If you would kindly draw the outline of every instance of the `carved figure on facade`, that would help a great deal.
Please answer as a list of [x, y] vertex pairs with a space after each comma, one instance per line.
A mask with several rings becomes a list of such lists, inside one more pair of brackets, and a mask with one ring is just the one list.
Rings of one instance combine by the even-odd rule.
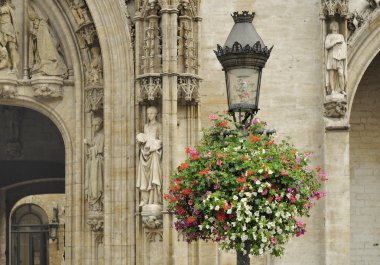
[[136, 186], [140, 191], [140, 206], [152, 204], [158, 205], [162, 205], [162, 171], [161, 167], [162, 151], [162, 125], [157, 120], [157, 115], [158, 113], [157, 108], [152, 106], [147, 109], [148, 122], [144, 127], [144, 133], [140, 133], [135, 137], [140, 148], [139, 164], [138, 165]]
[[330, 27], [331, 33], [326, 36], [325, 45], [327, 52], [326, 69], [328, 74], [326, 80], [326, 94], [329, 95], [335, 93], [345, 94], [346, 86], [346, 78], [347, 76], [346, 71], [347, 49], [347, 45], [345, 39], [343, 35], [339, 33], [339, 25], [336, 21], [332, 21]]
[[347, 27], [351, 34], [353, 33], [359, 28], [363, 25], [364, 21], [364, 20], [363, 16], [359, 15], [357, 11], [354, 11], [354, 12], [350, 14], [348, 19], [347, 22]]
[[104, 142], [103, 119], [100, 117], [93, 117], [92, 124], [94, 129], [94, 133], [92, 141], [84, 140], [84, 142], [87, 147], [87, 156], [85, 172], [85, 192], [89, 207], [90, 210], [94, 212], [99, 212], [103, 211], [103, 204], [104, 182]]
[[347, 110], [347, 104], [346, 100], [339, 100], [335, 101], [329, 101], [324, 104], [325, 109], [324, 114], [326, 117], [333, 118], [339, 118], [344, 116]]
[[101, 53], [101, 50], [99, 46], [94, 46], [89, 48], [90, 56], [90, 62], [89, 64], [85, 64], [86, 72], [86, 81], [87, 85], [103, 84], [103, 65]]
[[155, 216], [146, 216], [142, 218], [143, 226], [143, 227], [151, 229], [155, 229], [160, 228], [162, 227], [163, 221], [162, 219], [159, 219]]
[[53, 76], [57, 76], [62, 77], [67, 74], [67, 68], [59, 52], [59, 46], [50, 31], [47, 21], [39, 17], [37, 13], [32, 6], [28, 6], [28, 12], [29, 18], [31, 22], [30, 33], [30, 44], [29, 48], [30, 52], [30, 59], [31, 71], [32, 75]]
[[13, 10], [7, 0], [0, 0], [0, 46], [6, 49], [9, 56], [8, 63], [8, 69], [15, 73], [18, 72], [19, 57], [18, 50], [17, 31], [15, 23], [14, 14]]

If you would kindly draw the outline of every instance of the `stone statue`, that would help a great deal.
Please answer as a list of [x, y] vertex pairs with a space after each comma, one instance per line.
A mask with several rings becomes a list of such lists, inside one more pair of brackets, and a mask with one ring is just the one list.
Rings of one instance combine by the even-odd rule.
[[137, 187], [140, 191], [141, 199], [140, 206], [151, 204], [162, 204], [162, 171], [161, 167], [162, 149], [162, 125], [157, 120], [157, 116], [158, 112], [156, 107], [149, 107], [147, 110], [147, 114], [149, 122], [144, 126], [144, 133], [138, 134], [136, 138], [138, 143], [140, 146], [140, 157], [137, 174]]
[[85, 138], [84, 143], [88, 146], [87, 155], [86, 167], [85, 178], [85, 193], [89, 204], [90, 210], [98, 212], [103, 210], [104, 173], [104, 160], [103, 156], [104, 150], [104, 141], [103, 120], [99, 117], [95, 117], [92, 122], [92, 124], [94, 127], [94, 136], [92, 142], [88, 142]]
[[338, 22], [332, 21], [330, 27], [331, 33], [326, 36], [325, 47], [327, 51], [327, 55], [326, 68], [328, 73], [326, 85], [326, 90], [328, 96], [334, 92], [337, 93], [345, 94], [346, 84], [346, 69], [347, 49], [347, 45], [344, 36], [338, 32], [339, 28]]
[[17, 31], [15, 27], [15, 23], [14, 16], [12, 8], [6, 0], [0, 0], [0, 46], [6, 48], [8, 55], [10, 55], [9, 66], [8, 64], [9, 69], [13, 72], [18, 72], [19, 56], [17, 49]]
[[85, 64], [87, 75], [87, 83], [90, 84], [101, 84], [103, 79], [103, 68], [101, 53], [100, 47], [96, 46], [89, 48], [90, 52], [90, 59], [91, 61], [89, 66]]
[[49, 27], [47, 21], [41, 19], [33, 8], [30, 5], [28, 9], [29, 18], [31, 22], [30, 37], [30, 46], [29, 51], [31, 56], [30, 61], [32, 75], [36, 74], [48, 76], [64, 76], [67, 72], [67, 68], [61, 56], [58, 51], [58, 47], [55, 40], [49, 31]]

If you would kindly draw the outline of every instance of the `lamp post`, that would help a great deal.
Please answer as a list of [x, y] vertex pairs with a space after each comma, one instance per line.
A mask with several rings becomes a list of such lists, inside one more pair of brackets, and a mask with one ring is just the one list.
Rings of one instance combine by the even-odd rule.
[[214, 51], [225, 72], [228, 102], [228, 107], [229, 113], [233, 116], [235, 123], [237, 120], [243, 125], [248, 126], [251, 122], [253, 117], [259, 110], [258, 106], [259, 100], [262, 70], [270, 55], [272, 48], [268, 49], [261, 38], [256, 31], [252, 24], [254, 14], [244, 10], [241, 14], [235, 11], [232, 15], [235, 23], [228, 37], [224, 46], [217, 45], [217, 50]]
[[[262, 71], [270, 55], [272, 48], [268, 49], [261, 38], [256, 31], [252, 24], [254, 14], [244, 10], [241, 14], [235, 11], [232, 15], [235, 23], [223, 47], [217, 44], [217, 50], [214, 51], [225, 72], [229, 113], [232, 115], [235, 122], [238, 120], [240, 124], [246, 127], [250, 125], [253, 117], [258, 112], [259, 108], [258, 109]], [[251, 248], [251, 243], [246, 241], [244, 247], [244, 251], [237, 251], [237, 265], [250, 265], [249, 253]]]

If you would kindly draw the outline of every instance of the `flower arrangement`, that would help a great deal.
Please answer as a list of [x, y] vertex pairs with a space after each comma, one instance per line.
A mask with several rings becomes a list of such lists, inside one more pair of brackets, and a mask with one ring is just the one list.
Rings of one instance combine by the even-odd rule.
[[[235, 249], [245, 254], [260, 255], [268, 253], [278, 257], [284, 254], [284, 245], [292, 236], [300, 236], [304, 234], [306, 225], [300, 218], [309, 215], [310, 209], [313, 205], [315, 200], [322, 198], [325, 194], [319, 191], [321, 181], [327, 180], [326, 174], [319, 167], [313, 170], [310, 166], [309, 153], [301, 153], [287, 140], [276, 143], [275, 137], [271, 134], [266, 133], [266, 123], [255, 118], [249, 127], [245, 128], [235, 123], [226, 115], [217, 115], [213, 114], [208, 117], [214, 123], [211, 127], [203, 130], [203, 139], [196, 148], [186, 147], [187, 158], [170, 178], [169, 193], [163, 196], [168, 202], [168, 208], [176, 215], [175, 228], [184, 235], [188, 243], [199, 239], [219, 242], [222, 249], [229, 250]], [[246, 250], [249, 243], [249, 254]]]

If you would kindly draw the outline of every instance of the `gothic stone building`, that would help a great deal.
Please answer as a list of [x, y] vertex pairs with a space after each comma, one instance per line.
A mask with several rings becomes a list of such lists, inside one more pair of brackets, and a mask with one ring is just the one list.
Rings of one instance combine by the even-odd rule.
[[[196, 144], [200, 138], [200, 128], [208, 125], [207, 115], [227, 108], [223, 70], [213, 52], [217, 44], [223, 44], [233, 24], [230, 14], [235, 11], [247, 10], [256, 12], [253, 24], [267, 45], [274, 46], [262, 78], [259, 116], [276, 129], [280, 138], [289, 134], [299, 149], [314, 153], [313, 164], [323, 166], [330, 175], [323, 188], [328, 194], [324, 201], [315, 207], [309, 220], [307, 234], [288, 243], [285, 256], [281, 258], [265, 256], [252, 259], [252, 264], [280, 265], [340, 265], [379, 264], [380, 260], [380, 100], [380, 54], [380, 9], [378, 0], [311, 0], [305, 1], [245, 0], [1, 0], [0, 8], [0, 264], [119, 265], [123, 264], [160, 265], [235, 264], [235, 254], [220, 251], [215, 243], [199, 242], [188, 245], [172, 227], [173, 217], [162, 204], [162, 194], [168, 189], [168, 176], [184, 157], [184, 148]], [[152, 198], [145, 193], [144, 170], [153, 160], [157, 191]], [[149, 143], [155, 150], [154, 157], [144, 153], [140, 146]]]

